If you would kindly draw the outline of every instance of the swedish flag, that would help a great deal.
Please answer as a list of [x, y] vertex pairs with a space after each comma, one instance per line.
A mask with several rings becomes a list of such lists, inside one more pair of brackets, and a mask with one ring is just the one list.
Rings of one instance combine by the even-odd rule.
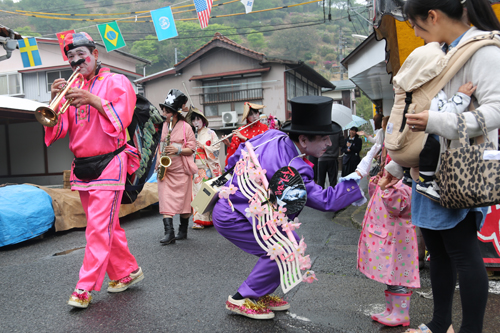
[[120, 48], [126, 46], [125, 42], [118, 26], [117, 22], [109, 22], [111, 23], [101, 24], [97, 25], [99, 31], [106, 48], [106, 51], [109, 52]]
[[23, 64], [24, 68], [29, 67], [37, 66], [42, 64], [37, 44], [36, 40], [33, 36], [32, 38], [27, 38], [19, 40], [18, 39], [18, 43], [21, 54]]

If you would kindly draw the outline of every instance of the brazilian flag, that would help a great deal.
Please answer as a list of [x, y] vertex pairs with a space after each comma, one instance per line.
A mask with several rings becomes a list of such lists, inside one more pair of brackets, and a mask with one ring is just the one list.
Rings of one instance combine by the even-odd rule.
[[97, 25], [99, 31], [106, 48], [106, 51], [109, 52], [120, 48], [126, 46], [125, 42], [116, 21]]

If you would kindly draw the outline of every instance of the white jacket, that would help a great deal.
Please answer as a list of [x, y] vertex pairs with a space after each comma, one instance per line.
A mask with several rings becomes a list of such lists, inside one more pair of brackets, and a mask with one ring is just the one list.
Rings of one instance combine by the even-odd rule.
[[[500, 48], [493, 46], [486, 46], [479, 49], [458, 72], [443, 89], [448, 96], [450, 96], [457, 92], [460, 86], [465, 83], [470, 81], [477, 89], [474, 93], [473, 101], [475, 108], [483, 113], [488, 129], [490, 140], [498, 147], [498, 133], [497, 129], [500, 128]], [[429, 116], [427, 126], [425, 132], [438, 135], [450, 140], [456, 140], [451, 143], [451, 147], [456, 147], [458, 142], [457, 116], [452, 113], [442, 113], [435, 111], [429, 111]], [[472, 113], [464, 112], [469, 136], [472, 138], [482, 135], [481, 130]], [[472, 26], [462, 38], [459, 45], [465, 41], [477, 35], [486, 33]]]

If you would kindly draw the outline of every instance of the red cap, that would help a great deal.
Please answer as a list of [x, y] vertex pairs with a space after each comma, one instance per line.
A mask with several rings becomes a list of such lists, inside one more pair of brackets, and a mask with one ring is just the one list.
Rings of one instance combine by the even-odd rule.
[[79, 33], [68, 34], [65, 36], [64, 41], [64, 51], [66, 55], [69, 50], [74, 49], [81, 46], [94, 47], [95, 47], [95, 44], [93, 40], [88, 33], [84, 32], [77, 32]]

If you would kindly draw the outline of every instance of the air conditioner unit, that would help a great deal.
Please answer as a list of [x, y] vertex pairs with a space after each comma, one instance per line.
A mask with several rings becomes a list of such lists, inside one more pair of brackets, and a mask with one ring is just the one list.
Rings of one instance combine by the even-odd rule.
[[230, 111], [226, 112], [222, 112], [222, 123], [225, 128], [228, 125], [236, 125], [238, 122], [238, 116], [236, 111]]

